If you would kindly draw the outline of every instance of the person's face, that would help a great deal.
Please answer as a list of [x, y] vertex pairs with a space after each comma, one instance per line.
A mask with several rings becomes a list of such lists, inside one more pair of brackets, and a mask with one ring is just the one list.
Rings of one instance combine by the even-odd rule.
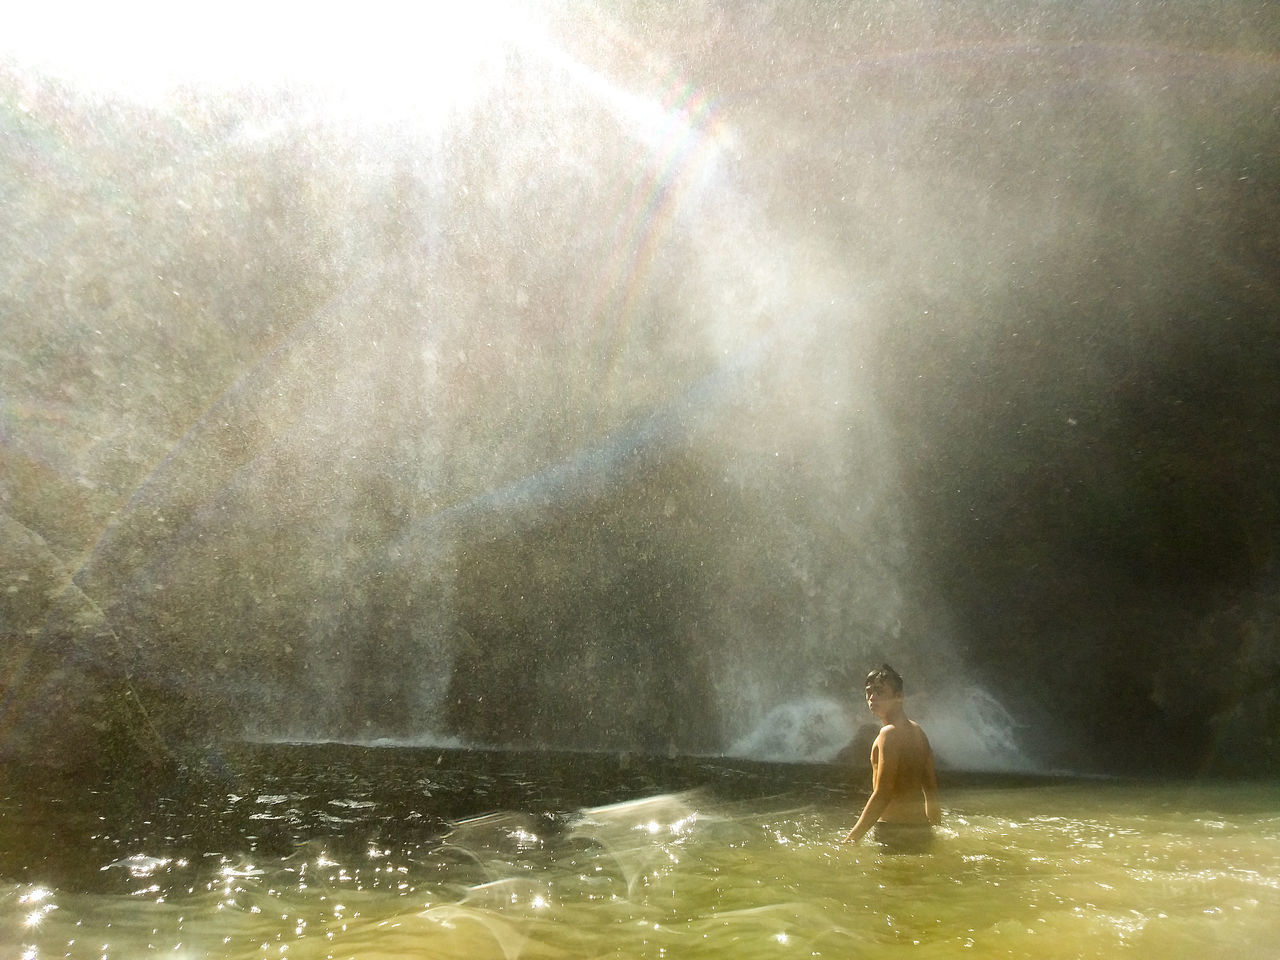
[[887, 685], [880, 684], [873, 686], [868, 686], [865, 691], [867, 704], [870, 711], [880, 719], [885, 718], [894, 705], [902, 703], [902, 694], [893, 692]]

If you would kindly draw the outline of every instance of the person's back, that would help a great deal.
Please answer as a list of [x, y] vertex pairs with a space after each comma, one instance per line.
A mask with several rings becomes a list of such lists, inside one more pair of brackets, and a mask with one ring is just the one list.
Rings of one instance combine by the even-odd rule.
[[885, 725], [872, 748], [873, 793], [878, 781], [886, 777], [885, 765], [877, 754], [882, 750], [895, 752], [897, 756], [893, 781], [884, 785], [890, 796], [888, 804], [879, 814], [878, 822], [890, 822], [923, 824], [931, 822], [926, 807], [926, 794], [931, 785], [936, 789], [936, 778], [933, 771], [932, 751], [924, 732], [916, 722], [908, 720], [901, 722]]
[[868, 675], [865, 688], [868, 707], [881, 721], [882, 727], [871, 749], [872, 792], [857, 822], [845, 839], [855, 843], [874, 826], [881, 841], [893, 846], [924, 847], [931, 836], [930, 825], [940, 822], [935, 765], [931, 748], [923, 729], [905, 715], [902, 678], [886, 665]]

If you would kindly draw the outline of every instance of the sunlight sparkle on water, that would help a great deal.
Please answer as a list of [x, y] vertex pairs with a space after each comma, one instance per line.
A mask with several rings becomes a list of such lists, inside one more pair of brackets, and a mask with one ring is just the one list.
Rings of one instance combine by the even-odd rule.
[[196, 955], [248, 956], [267, 944], [271, 955], [297, 955], [311, 938], [335, 954], [469, 959], [477, 956], [596, 955], [606, 943], [621, 956], [732, 956], [756, 960], [784, 950], [808, 957], [889, 957], [910, 944], [925, 957], [1010, 957], [1127, 955], [1174, 960], [1199, 960], [1204, 942], [1227, 937], [1241, 955], [1278, 937], [1280, 862], [1273, 787], [1096, 784], [1092, 782], [949, 790], [944, 801], [945, 828], [931, 857], [888, 857], [872, 844], [839, 844], [856, 810], [827, 793], [726, 804], [699, 793], [667, 794], [577, 811], [573, 828], [532, 831], [520, 812], [493, 814], [456, 826], [448, 843], [397, 834], [370, 814], [379, 836], [353, 850], [378, 861], [374, 877], [334, 898], [341, 876], [303, 884], [291, 846], [279, 858], [232, 853], [208, 862], [201, 880], [234, 882], [235, 898], [183, 894], [192, 879], [157, 871], [169, 903], [134, 896], [123, 869], [96, 875], [122, 882], [104, 914], [101, 894], [58, 891], [56, 913], [50, 886], [19, 887], [8, 916], [42, 954], [97, 959], [88, 949], [93, 930], [121, 938], [113, 947], [138, 954], [164, 936]]

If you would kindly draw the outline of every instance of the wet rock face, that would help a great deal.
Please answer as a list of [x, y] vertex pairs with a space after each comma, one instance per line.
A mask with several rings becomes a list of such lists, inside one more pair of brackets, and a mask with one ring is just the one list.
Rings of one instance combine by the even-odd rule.
[[[556, 744], [579, 749], [627, 749], [654, 754], [711, 752], [719, 747], [717, 698], [710, 654], [699, 646], [698, 608], [706, 600], [669, 557], [646, 555], [642, 544], [631, 543], [621, 550], [586, 539], [565, 539], [553, 546], [540, 535], [536, 544], [494, 543], [492, 556], [471, 558], [462, 581], [477, 588], [463, 605], [459, 622], [466, 639], [454, 660], [443, 712], [449, 729], [470, 743], [528, 746]], [[535, 573], [549, 561], [556, 563], [554, 579], [544, 580]]]
[[459, 579], [461, 643], [453, 660], [445, 705], [447, 727], [469, 742], [632, 751], [656, 755], [715, 751], [720, 745], [719, 725], [707, 588], [679, 544], [658, 533], [604, 520], [600, 513], [590, 512], [568, 517], [518, 538], [503, 538], [467, 549]]

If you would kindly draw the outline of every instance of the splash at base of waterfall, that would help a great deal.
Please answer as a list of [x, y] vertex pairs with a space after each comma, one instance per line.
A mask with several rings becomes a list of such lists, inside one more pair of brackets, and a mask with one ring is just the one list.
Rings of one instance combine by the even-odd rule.
[[[969, 686], [935, 696], [922, 696], [908, 700], [908, 713], [925, 728], [940, 766], [963, 770], [996, 772], [1030, 772], [1038, 769], [1017, 744], [1018, 723], [1002, 704], [981, 687]], [[783, 704], [769, 711], [758, 725], [729, 748], [727, 755], [771, 762], [825, 763], [835, 761], [857, 738], [859, 722], [851, 710], [830, 698], [812, 697]]]

